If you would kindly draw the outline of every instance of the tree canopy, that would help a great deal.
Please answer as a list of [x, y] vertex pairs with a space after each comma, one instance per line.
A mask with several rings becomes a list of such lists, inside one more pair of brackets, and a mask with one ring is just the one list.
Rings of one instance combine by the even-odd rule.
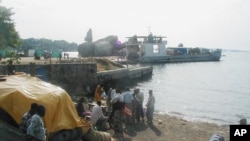
[[64, 40], [53, 40], [42, 38], [40, 39], [30, 38], [28, 39], [23, 39], [22, 42], [22, 46], [20, 48], [21, 50], [36, 49], [51, 51], [77, 51], [78, 49], [78, 45], [75, 43], [70, 43]]
[[15, 48], [20, 46], [21, 45], [21, 41], [18, 33], [15, 29], [15, 25], [11, 17], [14, 13], [9, 9], [5, 7], [0, 5], [0, 38], [0, 49], [3, 48], [7, 47], [11, 47]]

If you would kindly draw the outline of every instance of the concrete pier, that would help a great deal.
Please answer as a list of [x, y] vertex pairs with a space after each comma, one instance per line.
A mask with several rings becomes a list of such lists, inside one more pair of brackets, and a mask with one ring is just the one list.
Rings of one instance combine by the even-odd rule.
[[153, 68], [151, 67], [142, 67], [138, 68], [128, 68], [118, 69], [114, 70], [106, 71], [97, 72], [97, 81], [103, 81], [119, 79], [125, 79], [123, 78], [130, 79], [135, 79], [140, 78], [146, 75], [152, 75]]
[[[128, 68], [124, 68], [106, 71], [97, 72], [97, 67], [96, 63], [85, 63], [77, 64], [79, 63], [57, 64], [41, 64], [29, 63], [31, 64], [13, 65], [14, 70], [17, 72], [23, 72], [30, 75], [38, 77], [43, 80], [57, 85], [61, 87], [67, 91], [71, 96], [79, 95], [83, 95], [87, 94], [87, 87], [90, 87], [92, 91], [95, 89], [96, 85], [100, 82], [135, 79], [144, 78], [142, 77], [152, 75], [153, 67]], [[6, 66], [0, 64], [0, 74], [5, 75], [7, 74], [7, 70]]]

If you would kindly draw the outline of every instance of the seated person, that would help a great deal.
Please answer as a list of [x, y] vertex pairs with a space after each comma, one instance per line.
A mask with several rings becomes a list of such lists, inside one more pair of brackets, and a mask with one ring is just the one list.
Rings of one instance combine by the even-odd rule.
[[102, 131], [106, 131], [108, 129], [107, 124], [107, 119], [108, 119], [105, 115], [104, 117], [103, 111], [101, 105], [101, 101], [97, 101], [97, 105], [95, 105], [92, 109], [92, 111], [90, 119], [93, 124], [94, 127], [98, 129], [96, 130]]
[[76, 105], [76, 109], [79, 116], [85, 118], [85, 116], [89, 116], [90, 115], [90, 111], [86, 110], [85, 111], [86, 107], [85, 109], [83, 105], [85, 101], [83, 97], [79, 99]]
[[36, 103], [32, 103], [29, 111], [24, 114], [22, 118], [22, 122], [21, 123], [20, 128], [23, 132], [24, 133], [28, 132], [27, 131], [27, 129], [30, 124], [31, 120], [30, 120], [33, 115], [37, 112], [36, 109], [37, 111], [38, 104]]

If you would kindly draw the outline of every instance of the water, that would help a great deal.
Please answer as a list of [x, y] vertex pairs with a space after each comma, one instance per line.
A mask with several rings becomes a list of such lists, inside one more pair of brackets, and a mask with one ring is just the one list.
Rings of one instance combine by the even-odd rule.
[[223, 52], [224, 55], [219, 62], [204, 62], [184, 63], [162, 64], [157, 64], [153, 65], [153, 77], [147, 81], [140, 82], [134, 87], [138, 87], [145, 95], [145, 102], [147, 101], [148, 95], [148, 90], [152, 89], [156, 98], [155, 110], [160, 112], [179, 117], [189, 120], [202, 121], [214, 123], [221, 125], [222, 124], [238, 124], [240, 118], [247, 118], [248, 122], [250, 122], [250, 62], [250, 52]]
[[[205, 62], [183, 63], [161, 64], [153, 64], [153, 74], [152, 78], [146, 81], [141, 81], [130, 88], [137, 87], [145, 94], [145, 99], [144, 103], [146, 103], [148, 96], [148, 90], [152, 89], [156, 99], [155, 111], [183, 118], [188, 120], [209, 122], [221, 125], [224, 124], [238, 124], [241, 117], [242, 118], [247, 118], [248, 122], [250, 122], [250, 62], [250, 52], [223, 52], [224, 55], [219, 62]], [[70, 57], [77, 57], [79, 52], [65, 52], [70, 54]]]

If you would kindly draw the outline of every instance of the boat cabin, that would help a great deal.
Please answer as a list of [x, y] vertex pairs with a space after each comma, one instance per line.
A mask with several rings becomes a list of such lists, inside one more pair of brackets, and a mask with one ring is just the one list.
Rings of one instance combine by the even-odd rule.
[[154, 56], [166, 56], [166, 46], [167, 42], [166, 37], [158, 36], [154, 36], [151, 34], [147, 36], [137, 36], [127, 37], [128, 39], [126, 46], [127, 48], [127, 59], [133, 60], [145, 57]]

